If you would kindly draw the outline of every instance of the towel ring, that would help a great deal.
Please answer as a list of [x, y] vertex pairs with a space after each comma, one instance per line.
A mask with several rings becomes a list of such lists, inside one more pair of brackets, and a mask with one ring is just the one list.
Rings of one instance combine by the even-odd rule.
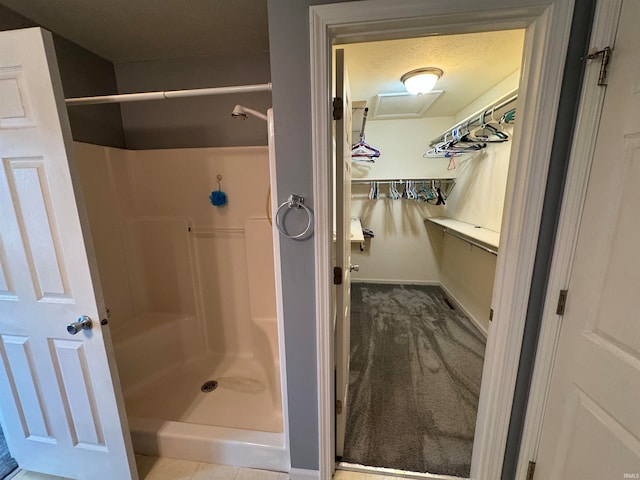
[[[304, 197], [296, 194], [291, 194], [286, 202], [284, 202], [278, 207], [274, 216], [276, 221], [276, 226], [281, 234], [287, 238], [294, 239], [299, 239], [305, 236], [311, 230], [312, 226], [313, 213], [304, 203]], [[285, 206], [286, 206], [290, 209], [295, 207], [304, 209], [306, 211], [308, 218], [308, 222], [306, 228], [301, 233], [294, 235], [289, 234], [285, 229], [282, 223], [280, 213]], [[284, 218], [283, 214], [282, 218]]]

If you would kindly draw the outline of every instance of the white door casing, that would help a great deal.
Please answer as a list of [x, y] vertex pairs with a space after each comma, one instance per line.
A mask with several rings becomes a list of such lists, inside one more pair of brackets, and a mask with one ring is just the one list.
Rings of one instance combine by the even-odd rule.
[[511, 153], [519, 161], [510, 167], [501, 241], [502, 259], [498, 261], [493, 299], [494, 320], [490, 328], [472, 457], [471, 479], [479, 480], [499, 478], [502, 467], [528, 300], [554, 128], [574, 4], [573, 0], [513, 0], [507, 4], [498, 0], [488, 0], [479, 5], [463, 0], [364, 0], [310, 7], [312, 141], [314, 173], [316, 303], [319, 391], [320, 478], [327, 479], [334, 461], [330, 452], [333, 438], [330, 426], [334, 421], [331, 390], [334, 380], [331, 321], [331, 217], [331, 179], [326, 160], [329, 156], [329, 104], [326, 93], [330, 91], [327, 72], [331, 70], [330, 45], [433, 34], [452, 34], [526, 27], [525, 54], [517, 109], [521, 112]]
[[640, 222], [637, 212], [640, 199], [640, 33], [636, 26], [640, 18], [640, 3], [626, 0], [623, 4], [615, 46], [610, 66], [608, 84], [601, 118], [568, 291], [568, 295], [544, 418], [535, 476], [550, 480], [573, 478], [592, 480], [607, 478], [638, 478], [640, 471], [640, 325], [637, 320], [637, 312], [640, 307], [640, 252], [637, 239], [640, 234]]
[[[0, 32], [0, 262], [0, 407], [3, 427], [11, 453], [22, 468], [78, 479], [104, 480], [137, 479], [133, 453], [107, 327], [102, 327], [99, 320], [105, 317], [87, 220], [80, 192], [74, 187], [75, 169], [71, 157], [71, 134], [51, 34], [38, 28]], [[90, 317], [94, 327], [70, 336], [65, 327], [83, 315]]]
[[335, 452], [338, 457], [343, 455], [346, 427], [347, 400], [349, 381], [350, 338], [350, 304], [351, 276], [350, 272], [351, 252], [351, 155], [352, 118], [351, 95], [347, 71], [344, 59], [344, 50], [339, 48], [336, 52], [336, 70], [335, 75], [336, 95], [343, 100], [343, 116], [336, 121], [335, 129], [336, 141], [335, 169], [336, 175], [336, 203], [335, 207], [336, 225], [336, 267], [342, 270], [342, 283], [336, 286], [336, 324], [335, 328], [336, 398], [342, 405], [342, 412], [336, 412], [336, 439]]

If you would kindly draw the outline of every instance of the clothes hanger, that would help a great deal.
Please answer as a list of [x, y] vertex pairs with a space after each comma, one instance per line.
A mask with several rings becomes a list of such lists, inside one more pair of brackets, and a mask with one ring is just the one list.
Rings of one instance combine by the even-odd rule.
[[432, 181], [432, 190], [434, 193], [434, 197], [426, 201], [432, 205], [446, 205], [446, 196], [440, 187], [441, 183], [438, 180], [438, 186], [435, 185], [435, 181]]
[[389, 183], [389, 196], [394, 200], [398, 200], [400, 197], [400, 193], [397, 189], [395, 180]]
[[431, 182], [430, 193], [430, 198], [426, 202], [432, 205], [438, 205], [438, 194], [435, 186], [435, 182], [433, 179]]
[[504, 114], [498, 123], [502, 124], [510, 124], [515, 122], [516, 111], [516, 107], [504, 113]]
[[473, 141], [480, 142], [499, 143], [508, 141], [509, 135], [503, 130], [501, 126], [494, 118], [495, 106], [491, 111], [491, 118], [490, 122], [485, 122], [485, 112], [481, 113], [479, 119], [479, 127], [470, 132], [468, 137]]
[[419, 199], [423, 200], [421, 201], [427, 202], [431, 197], [431, 193], [427, 188], [426, 183], [427, 182], [423, 180], [421, 186], [420, 192], [418, 194]]
[[376, 149], [364, 141], [364, 134], [362, 134], [358, 143], [352, 146], [352, 158], [368, 158], [367, 162], [368, 161], [374, 162], [373, 158], [378, 158], [381, 154], [380, 150]]
[[[486, 147], [486, 143], [474, 140], [468, 141], [458, 141], [453, 140], [442, 142], [434, 146], [434, 148], [423, 154], [423, 158], [450, 158], [454, 155], [462, 155], [466, 153], [471, 153], [476, 152]], [[465, 138], [470, 134], [465, 134]]]
[[375, 200], [378, 199], [379, 191], [379, 189], [378, 182], [373, 181], [375, 182], [371, 182], [370, 187], [369, 196], [367, 197], [371, 200]]

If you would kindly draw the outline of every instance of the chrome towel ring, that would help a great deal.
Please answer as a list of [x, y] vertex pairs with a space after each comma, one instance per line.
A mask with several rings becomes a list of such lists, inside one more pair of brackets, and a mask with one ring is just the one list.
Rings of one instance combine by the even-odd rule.
[[[313, 215], [312, 211], [304, 204], [304, 197], [296, 194], [291, 194], [288, 199], [280, 205], [276, 211], [275, 218], [276, 226], [281, 234], [287, 238], [296, 239], [300, 239], [309, 233], [312, 227]], [[285, 206], [286, 206], [290, 209], [295, 207], [299, 209], [304, 209], [308, 217], [308, 222], [306, 228], [301, 233], [294, 235], [289, 234], [285, 229], [282, 223], [284, 217], [289, 210], [284, 210], [285, 214], [279, 215]]]

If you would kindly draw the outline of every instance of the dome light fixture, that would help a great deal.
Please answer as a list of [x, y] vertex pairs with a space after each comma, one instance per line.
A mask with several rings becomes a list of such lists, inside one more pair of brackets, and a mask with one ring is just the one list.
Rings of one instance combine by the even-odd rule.
[[424, 67], [426, 68], [421, 68], [410, 71], [401, 76], [401, 80], [410, 94], [417, 95], [421, 95], [430, 92], [434, 87], [436, 83], [443, 73], [441, 69], [433, 67]]

